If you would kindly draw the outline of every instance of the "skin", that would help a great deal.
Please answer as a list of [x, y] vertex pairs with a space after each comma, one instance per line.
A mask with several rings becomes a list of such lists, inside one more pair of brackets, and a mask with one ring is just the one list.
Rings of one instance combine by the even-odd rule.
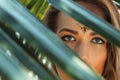
[[[86, 29], [84, 25], [79, 23], [70, 17], [66, 15], [65, 14], [60, 12], [58, 17], [57, 26], [56, 34], [69, 46], [72, 50], [76, 52], [77, 55], [78, 53], [78, 56], [82, 59], [96, 71], [101, 75], [104, 70], [104, 66], [107, 58], [107, 49], [106, 47], [107, 41], [102, 37], [91, 30], [90, 29]], [[105, 20], [105, 16], [103, 12], [100, 8], [95, 5], [89, 3], [87, 4], [83, 3], [85, 2], [80, 2], [81, 6], [82, 5], [97, 15], [104, 20]], [[71, 78], [66, 75], [63, 71], [58, 68], [57, 69], [58, 75], [60, 76], [61, 80], [71, 80]]]

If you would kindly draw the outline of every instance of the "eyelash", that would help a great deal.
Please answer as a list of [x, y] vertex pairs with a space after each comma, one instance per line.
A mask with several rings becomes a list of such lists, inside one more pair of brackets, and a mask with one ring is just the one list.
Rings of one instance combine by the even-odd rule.
[[[66, 35], [60, 38], [64, 41], [76, 41], [76, 38], [74, 36], [70, 35]], [[96, 38], [93, 38], [91, 42], [95, 44], [104, 44], [106, 42], [104, 40], [98, 37], [94, 37]], [[98, 40], [100, 41], [95, 41]]]
[[[94, 37], [96, 38], [93, 38], [91, 42], [95, 44], [104, 44], [105, 42], [105, 41], [98, 37]], [[99, 40], [99, 42], [97, 41], [98, 42], [93, 41], [96, 40], [94, 39]]]
[[[71, 35], [66, 35], [60, 38], [64, 41], [75, 41], [76, 41], [75, 37]], [[71, 39], [72, 40], [70, 40], [70, 39]]]

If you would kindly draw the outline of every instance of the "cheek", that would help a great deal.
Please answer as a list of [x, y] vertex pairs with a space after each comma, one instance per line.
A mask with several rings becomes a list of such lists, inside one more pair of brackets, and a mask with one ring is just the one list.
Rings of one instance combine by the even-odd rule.
[[104, 69], [104, 66], [106, 62], [107, 58], [107, 51], [106, 46], [97, 46], [99, 47], [95, 47], [91, 49], [92, 51], [91, 50], [91, 55], [89, 56], [89, 60], [87, 62], [92, 68], [93, 66], [93, 70], [94, 68], [99, 74], [103, 74], [102, 73]]
[[74, 51], [75, 51], [75, 42], [71, 43], [69, 42], [65, 42], [66, 45]]

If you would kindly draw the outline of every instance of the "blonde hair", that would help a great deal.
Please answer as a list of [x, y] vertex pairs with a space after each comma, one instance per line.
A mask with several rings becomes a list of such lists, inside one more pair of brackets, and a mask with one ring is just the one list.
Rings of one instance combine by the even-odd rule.
[[[106, 63], [105, 69], [103, 75], [106, 79], [107, 80], [118, 80], [120, 76], [120, 69], [119, 71], [120, 64], [119, 66], [120, 62], [119, 60], [120, 58], [120, 48], [117, 48], [119, 47], [112, 45], [114, 44], [108, 43], [108, 48], [107, 46], [108, 54], [110, 54], [112, 55], [108, 55], [108, 59]], [[109, 12], [111, 20], [111, 24], [117, 29], [120, 30], [120, 17], [117, 7], [113, 4], [112, 0], [96, 0], [100, 2], [99, 3], [103, 4]]]

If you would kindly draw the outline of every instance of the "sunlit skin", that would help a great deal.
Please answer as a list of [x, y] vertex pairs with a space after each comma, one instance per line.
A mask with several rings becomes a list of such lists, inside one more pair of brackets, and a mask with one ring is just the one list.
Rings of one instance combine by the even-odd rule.
[[[56, 34], [69, 46], [72, 50], [76, 52], [81, 59], [82, 59], [89, 65], [97, 72], [101, 75], [104, 69], [104, 67], [107, 57], [107, 49], [106, 47], [107, 41], [102, 37], [91, 30], [89, 29], [85, 29], [83, 30], [84, 25], [79, 23], [63, 13], [59, 13], [58, 17], [57, 26]], [[89, 10], [93, 12], [100, 17], [105, 20], [105, 17], [103, 12], [97, 7], [94, 6], [96, 5], [86, 4], [82, 3], [84, 2], [79, 3], [81, 4], [85, 7], [89, 9]], [[61, 80], [71, 80], [71, 78], [69, 77], [62, 71], [58, 68], [57, 69], [58, 75], [60, 76]]]

